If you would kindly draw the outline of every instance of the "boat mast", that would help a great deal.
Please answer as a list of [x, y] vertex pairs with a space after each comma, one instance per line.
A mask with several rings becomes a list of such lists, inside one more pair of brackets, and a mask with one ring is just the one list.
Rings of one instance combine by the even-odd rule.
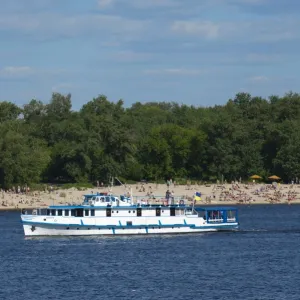
[[[131, 201], [131, 205], [133, 205], [133, 199], [132, 192], [132, 188], [130, 188], [130, 195]], [[124, 185], [116, 176], [115, 178], [125, 189], [126, 191], [126, 186], [124, 186]]]

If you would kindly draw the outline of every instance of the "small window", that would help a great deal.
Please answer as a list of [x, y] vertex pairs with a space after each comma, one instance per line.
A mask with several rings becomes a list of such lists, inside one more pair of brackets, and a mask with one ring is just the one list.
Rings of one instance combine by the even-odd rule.
[[57, 210], [57, 214], [58, 216], [62, 216], [62, 210], [60, 209], [61, 210]]
[[161, 216], [161, 209], [160, 208], [156, 208], [156, 216]]
[[175, 216], [176, 214], [176, 212], [175, 207], [171, 207], [170, 210], [170, 216]]
[[91, 216], [95, 216], [95, 210], [93, 208], [91, 211]]
[[50, 210], [48, 208], [47, 210], [47, 214], [49, 217], [50, 213]]
[[137, 217], [141, 217], [142, 215], [142, 209], [141, 208], [137, 208]]
[[73, 210], [75, 209], [71, 210], [71, 216], [75, 216], [75, 210]]
[[127, 226], [132, 226], [132, 221], [127, 221], [126, 225], [127, 223]]
[[89, 216], [89, 210], [85, 210], [85, 216]]
[[127, 211], [130, 213], [131, 213], [131, 211]]
[[69, 216], [69, 210], [65, 210], [65, 216]]
[[51, 210], [51, 215], [54, 216], [56, 215], [56, 210], [54, 209]]

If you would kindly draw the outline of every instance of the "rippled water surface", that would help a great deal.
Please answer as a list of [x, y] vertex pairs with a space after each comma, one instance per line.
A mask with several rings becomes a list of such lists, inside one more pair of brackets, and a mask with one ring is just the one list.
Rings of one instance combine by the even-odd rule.
[[300, 300], [300, 205], [270, 205], [268, 206], [239, 206], [239, 212], [241, 227], [239, 232], [177, 235], [112, 237], [24, 238], [19, 216], [17, 212], [0, 212], [0, 299], [20, 299], [24, 300], [63, 299], [182, 299], [263, 299]]

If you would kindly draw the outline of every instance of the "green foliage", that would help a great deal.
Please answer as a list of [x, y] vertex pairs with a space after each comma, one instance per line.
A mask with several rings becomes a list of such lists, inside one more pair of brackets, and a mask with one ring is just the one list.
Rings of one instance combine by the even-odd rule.
[[152, 102], [143, 104], [138, 102], [126, 109], [122, 100], [110, 102], [105, 95], [100, 95], [84, 105], [78, 112], [72, 110], [71, 95], [53, 93], [48, 105], [35, 98], [21, 108], [14, 104], [6, 101], [0, 103], [0, 187], [29, 184], [35, 189], [45, 189], [39, 182], [50, 182], [61, 185], [65, 188], [76, 187], [94, 188], [89, 182], [103, 182], [107, 184], [111, 176], [121, 178], [126, 184], [137, 182], [143, 179], [164, 183], [171, 178], [179, 184], [187, 184], [187, 180], [213, 182], [224, 179], [228, 181], [240, 179], [247, 181], [251, 174], [258, 174], [266, 178], [270, 175], [276, 174], [286, 180], [300, 179], [300, 158], [299, 154], [300, 138], [298, 131], [300, 123], [300, 95], [290, 92], [282, 97], [271, 96], [267, 99], [252, 96], [247, 93], [238, 93], [234, 99], [228, 101], [225, 105], [205, 108], [164, 102], [160, 103]]
[[82, 190], [87, 189], [92, 188], [90, 189], [94, 188], [94, 185], [90, 183], [84, 182], [80, 182], [76, 183], [73, 183], [63, 184], [59, 186], [59, 188], [64, 189], [77, 188], [75, 189]]

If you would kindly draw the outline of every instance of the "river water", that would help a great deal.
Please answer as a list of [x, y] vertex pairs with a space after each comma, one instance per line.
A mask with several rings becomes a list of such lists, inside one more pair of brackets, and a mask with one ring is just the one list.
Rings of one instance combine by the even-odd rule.
[[219, 299], [296, 300], [300, 300], [300, 205], [255, 205], [251, 206], [239, 206], [240, 231], [234, 232], [177, 235], [109, 237], [62, 237], [24, 238], [19, 213], [0, 211], [0, 300], [19, 299], [25, 300], [64, 299], [80, 300], [85, 299], [176, 299], [180, 300], [199, 299]]

